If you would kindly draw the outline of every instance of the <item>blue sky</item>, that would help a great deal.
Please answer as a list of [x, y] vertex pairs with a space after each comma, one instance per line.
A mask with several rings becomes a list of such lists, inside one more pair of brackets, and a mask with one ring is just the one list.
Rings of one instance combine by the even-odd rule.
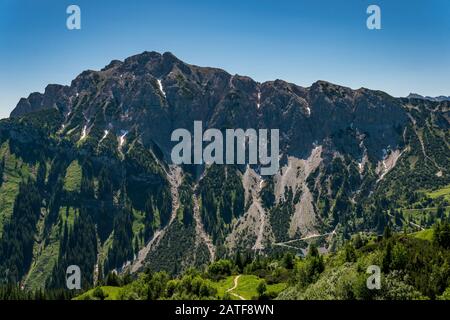
[[[76, 75], [87, 69], [100, 69], [114, 59], [120, 59], [144, 51], [170, 51], [186, 62], [198, 65], [220, 67], [233, 74], [247, 75], [260, 82], [280, 78], [306, 87], [320, 79], [355, 88], [366, 87], [385, 91], [395, 96], [404, 96], [411, 92], [427, 95], [450, 95], [450, 1], [446, 0], [344, 0], [340, 1], [264, 0], [178, 0], [148, 1], [128, 0], [124, 1], [84, 0], [0, 0], [0, 118], [6, 117], [21, 97], [35, 91], [42, 92], [48, 83], [68, 84]], [[366, 26], [366, 10], [369, 4], [378, 4], [381, 9], [382, 30], [368, 30]], [[81, 7], [82, 29], [70, 31], [66, 27], [66, 9], [71, 3]]]

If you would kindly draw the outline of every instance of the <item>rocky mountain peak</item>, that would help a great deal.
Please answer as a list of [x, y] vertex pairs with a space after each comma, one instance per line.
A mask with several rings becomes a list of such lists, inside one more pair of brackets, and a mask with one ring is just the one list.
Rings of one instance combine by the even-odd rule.
[[10, 116], [15, 117], [43, 109], [56, 108], [65, 115], [63, 134], [72, 135], [72, 139], [77, 140], [82, 136], [84, 127], [87, 135], [91, 132], [109, 130], [119, 135], [123, 131], [135, 130], [146, 144], [155, 143], [167, 156], [171, 150], [170, 133], [176, 128], [191, 128], [195, 120], [202, 120], [211, 128], [278, 128], [282, 131], [281, 146], [284, 152], [301, 156], [310, 151], [313, 144], [350, 128], [354, 134], [364, 132], [369, 153], [380, 158], [387, 146], [395, 146], [401, 143], [401, 132], [397, 129], [408, 121], [407, 111], [402, 100], [394, 98], [383, 92], [366, 89], [356, 90], [321, 80], [306, 88], [279, 79], [259, 84], [248, 76], [232, 75], [221, 69], [196, 66], [185, 63], [169, 52], [161, 53], [147, 51], [127, 58], [123, 61], [113, 60], [106, 67], [99, 71], [86, 70], [73, 80], [70, 86], [49, 85], [43, 94], [33, 93], [26, 99], [21, 99]]

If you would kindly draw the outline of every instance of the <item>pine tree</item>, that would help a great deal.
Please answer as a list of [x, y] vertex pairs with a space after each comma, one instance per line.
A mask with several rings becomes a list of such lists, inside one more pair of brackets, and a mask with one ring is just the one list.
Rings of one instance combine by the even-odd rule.
[[387, 273], [390, 271], [390, 267], [392, 262], [392, 244], [389, 240], [384, 251], [382, 262], [382, 268], [383, 272]]
[[46, 165], [44, 161], [41, 161], [39, 164], [36, 180], [37, 185], [41, 191], [45, 186], [45, 181], [46, 177], [47, 169]]
[[10, 221], [5, 225], [2, 237], [0, 241], [0, 264], [1, 278], [5, 278], [10, 282], [19, 282], [28, 270], [32, 260], [34, 237], [37, 229], [36, 225], [38, 221], [41, 211], [41, 200], [38, 189], [32, 180], [27, 180], [29, 181], [20, 183], [19, 187], [19, 191], [14, 203], [13, 212]]
[[383, 235], [383, 237], [386, 241], [388, 239], [392, 236], [392, 232], [390, 227], [389, 224], [385, 227]]
[[0, 162], [0, 187], [2, 186], [4, 177], [5, 161], [5, 156], [3, 156], [1, 161]]

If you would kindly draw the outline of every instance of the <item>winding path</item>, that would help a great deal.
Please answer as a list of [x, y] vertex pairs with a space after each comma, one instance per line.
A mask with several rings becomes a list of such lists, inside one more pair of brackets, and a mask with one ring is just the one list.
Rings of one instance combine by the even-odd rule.
[[288, 246], [288, 244], [299, 241], [302, 241], [314, 238], [322, 237], [332, 235], [330, 236], [334, 236], [336, 233], [336, 229], [331, 232], [326, 233], [322, 234], [315, 234], [307, 236], [302, 238], [290, 240], [285, 242], [273, 243], [273, 245], [284, 246], [290, 247], [298, 249], [298, 248], [292, 246]]
[[236, 297], [240, 299], [241, 300], [246, 300], [245, 298], [233, 292], [232, 291], [236, 289], [238, 285], [238, 281], [241, 275], [239, 275], [234, 278], [234, 285], [233, 287], [228, 289], [229, 290], [225, 291]]

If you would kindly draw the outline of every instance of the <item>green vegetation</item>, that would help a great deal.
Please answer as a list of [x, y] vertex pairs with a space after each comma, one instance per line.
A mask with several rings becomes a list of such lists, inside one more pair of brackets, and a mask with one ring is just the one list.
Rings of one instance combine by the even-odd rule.
[[426, 229], [421, 231], [420, 231], [413, 234], [413, 236], [419, 239], [430, 241], [432, 241], [433, 237], [433, 229]]
[[[101, 141], [110, 118], [122, 111], [114, 101], [104, 105], [102, 111], [92, 115], [90, 130], [86, 138], [79, 142], [81, 129], [84, 124], [85, 98], [78, 98], [66, 128], [61, 127], [62, 113], [55, 109], [0, 121], [0, 276], [2, 297], [31, 298], [69, 298], [70, 294], [57, 291], [65, 287], [65, 269], [74, 264], [81, 266], [83, 290], [90, 290], [78, 297], [84, 299], [260, 299], [286, 298], [293, 299], [445, 299], [450, 295], [448, 266], [450, 201], [448, 126], [440, 114], [420, 105], [406, 110], [416, 121], [402, 123], [391, 129], [396, 132], [388, 138], [391, 144], [352, 127], [337, 130], [321, 141], [324, 151], [321, 164], [309, 174], [301, 188], [286, 186], [278, 200], [275, 195], [276, 180], [267, 177], [259, 196], [267, 214], [266, 222], [277, 243], [303, 237], [299, 228], [297, 234], [289, 235], [293, 213], [302, 196], [310, 198], [318, 233], [325, 234], [335, 230], [332, 237], [316, 240], [303, 257], [309, 241], [290, 242], [291, 248], [263, 243], [264, 250], [257, 254], [252, 249], [255, 233], [247, 234], [246, 224], [254, 222], [242, 218], [252, 201], [246, 203], [241, 166], [209, 166], [199, 181], [199, 167], [184, 167], [184, 180], [178, 190], [178, 198], [173, 200], [163, 153], [156, 144], [134, 126], [127, 135], [125, 144], [119, 149], [114, 129]], [[157, 233], [159, 237], [142, 264], [148, 269], [135, 278], [128, 274], [114, 277], [112, 271], [124, 272], [121, 267], [135, 259], [136, 255]], [[368, 291], [365, 284], [367, 266], [377, 264], [383, 270], [382, 291]], [[212, 253], [199, 234], [195, 213], [198, 204], [203, 227], [215, 246], [216, 261], [211, 263]], [[401, 152], [394, 168], [387, 173], [385, 159]], [[236, 236], [237, 247], [226, 247], [227, 241]], [[170, 224], [174, 204], [179, 205], [175, 218]], [[229, 109], [227, 118], [239, 109]], [[16, 287], [17, 283], [25, 288], [23, 293]], [[238, 229], [244, 220], [242, 235]], [[318, 254], [324, 249], [330, 253]]]
[[100, 286], [102, 287], [97, 287], [93, 289], [89, 290], [82, 294], [74, 298], [74, 300], [118, 300], [123, 290], [121, 287], [105, 286]]
[[5, 226], [3, 236], [0, 241], [0, 279], [6, 279], [7, 283], [16, 283], [27, 273], [32, 261], [34, 240], [37, 223], [41, 213], [40, 209], [41, 199], [38, 191], [34, 182], [30, 180], [26, 183], [21, 183], [19, 187], [19, 193], [14, 203], [14, 207], [11, 219]]
[[[345, 248], [333, 254], [326, 256], [321, 266], [314, 262], [311, 254], [304, 260], [296, 261], [294, 280], [289, 287], [279, 295], [278, 299], [375, 299], [389, 300], [432, 299], [443, 298], [450, 285], [450, 223], [444, 222], [436, 224], [433, 231], [428, 230], [409, 235], [401, 233], [392, 234], [387, 227], [384, 237], [380, 239], [359, 236], [354, 238], [346, 244]], [[367, 278], [366, 269], [372, 265], [380, 266], [382, 272], [380, 289], [369, 290], [366, 285]]]
[[427, 193], [427, 196], [433, 199], [440, 198], [438, 197], [443, 197], [446, 201], [450, 202], [450, 185], [448, 185], [444, 187]]
[[[237, 255], [235, 260], [221, 259], [211, 263], [204, 272], [192, 268], [187, 270], [182, 275], [171, 277], [167, 272], [152, 272], [149, 268], [138, 276], [136, 280], [130, 281], [130, 275], [117, 276], [112, 273], [97, 285], [105, 292], [108, 290], [103, 288], [114, 286], [118, 295], [108, 295], [112, 299], [235, 299], [273, 299], [287, 287], [287, 283], [293, 271], [295, 257], [288, 253], [277, 259], [273, 259], [257, 255], [252, 257], [251, 255]], [[76, 298], [79, 299], [97, 299], [94, 295], [95, 290], [93, 289]]]
[[[53, 226], [49, 235], [44, 234], [44, 229], [43, 218], [38, 223], [38, 230], [37, 235], [38, 241], [36, 241], [33, 250], [33, 256], [35, 258], [24, 281], [24, 285], [32, 291], [40, 289], [44, 289], [46, 280], [50, 277], [54, 267], [57, 264], [60, 243], [59, 242], [59, 229], [57, 225]], [[47, 241], [42, 240], [47, 238]]]
[[1, 162], [0, 171], [1, 175], [0, 192], [0, 238], [3, 232], [3, 227], [5, 223], [10, 217], [13, 211], [14, 202], [19, 190], [19, 186], [21, 182], [31, 176], [30, 171], [31, 171], [29, 165], [10, 152], [9, 143], [5, 141], [0, 148], [0, 156]]
[[212, 236], [214, 243], [223, 243], [225, 236], [231, 231], [231, 223], [233, 219], [238, 218], [244, 213], [244, 191], [240, 175], [237, 169], [233, 166], [226, 167], [219, 165], [212, 165], [207, 171], [199, 186], [201, 199], [201, 216], [205, 226], [206, 231]]
[[64, 288], [66, 284], [66, 270], [68, 266], [73, 265], [79, 266], [81, 271], [81, 281], [83, 288], [88, 289], [93, 282], [93, 270], [92, 266], [96, 264], [97, 260], [97, 241], [95, 227], [91, 217], [87, 213], [83, 207], [78, 213], [74, 222], [73, 227], [69, 227], [66, 222], [62, 228], [58, 260], [46, 284], [50, 288]]
[[64, 180], [64, 190], [68, 191], [69, 192], [74, 192], [79, 191], [81, 184], [81, 178], [82, 174], [81, 173], [82, 169], [77, 160], [72, 161], [72, 162], [67, 169], [66, 174]]
[[[92, 287], [94, 278], [93, 272], [96, 262], [101, 266], [99, 277], [110, 270], [121, 266], [134, 255], [153, 234], [156, 229], [167, 224], [171, 211], [171, 199], [170, 190], [162, 168], [155, 160], [151, 152], [138, 141], [121, 155], [117, 155], [117, 139], [110, 137], [103, 145], [107, 144], [114, 150], [96, 150], [98, 142], [94, 138], [98, 135], [99, 140], [104, 133], [93, 128], [84, 142], [78, 146], [76, 136], [61, 135], [61, 113], [54, 109], [37, 112], [21, 118], [13, 118], [0, 121], [0, 241], [2, 245], [0, 267], [2, 283], [19, 283], [32, 291], [42, 288], [65, 288], [65, 269], [72, 264], [79, 264], [85, 277], [82, 282], [86, 288]], [[35, 217], [25, 208], [18, 209], [22, 203], [26, 204], [19, 186], [32, 184], [35, 188], [32, 196], [36, 197]], [[13, 226], [19, 219], [32, 219], [22, 223], [26, 227]], [[20, 218], [15, 214], [16, 210], [28, 212]], [[75, 120], [68, 130], [72, 130], [77, 125]], [[101, 252], [97, 262], [97, 247]], [[134, 138], [131, 131], [128, 138]]]
[[257, 299], [264, 294], [270, 297], [276, 297], [288, 285], [285, 283], [279, 283], [267, 285], [265, 281], [255, 275], [241, 275], [238, 280], [238, 284], [236, 289], [230, 291], [230, 293], [235, 293], [240, 296], [248, 300], [253, 299]]
[[[257, 255], [239, 258], [234, 261], [221, 259], [211, 264], [205, 272], [190, 269], [182, 275], [173, 278], [164, 272], [153, 273], [148, 270], [136, 280], [129, 282], [129, 276], [113, 277], [117, 285], [112, 294], [105, 295], [112, 299], [247, 299], [373, 299], [380, 300], [437, 299], [447, 299], [450, 286], [450, 223], [443, 222], [435, 225], [433, 230], [425, 230], [415, 234], [394, 233], [387, 227], [382, 238], [358, 234], [340, 250], [331, 254], [321, 255], [314, 245], [310, 246], [307, 256], [303, 258], [287, 253], [277, 258], [270, 258]], [[366, 284], [369, 275], [366, 271], [371, 264], [381, 267], [381, 288], [370, 290]], [[95, 299], [94, 290], [90, 290], [87, 294], [81, 295], [77, 299]], [[107, 294], [109, 287], [101, 286], [102, 290]]]

